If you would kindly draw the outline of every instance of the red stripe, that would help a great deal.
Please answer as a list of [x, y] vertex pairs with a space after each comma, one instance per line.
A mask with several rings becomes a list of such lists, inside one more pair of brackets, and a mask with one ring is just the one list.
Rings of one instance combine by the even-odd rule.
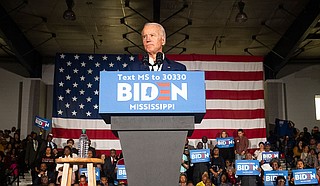
[[206, 90], [206, 99], [219, 99], [238, 100], [249, 100], [264, 99], [264, 91], [262, 90], [257, 90], [243, 91], [225, 90]]
[[183, 61], [210, 61], [229, 62], [261, 62], [263, 61], [263, 57], [257, 56], [250, 56], [224, 55], [208, 55], [190, 54], [186, 54], [184, 55], [166, 55], [167, 58], [172, 60]]
[[[196, 129], [198, 130], [194, 130], [194, 131], [189, 139], [200, 139], [204, 136], [206, 136], [210, 139], [216, 138], [219, 137], [222, 130], [223, 129]], [[255, 128], [251, 129], [244, 129], [245, 136], [250, 139], [253, 138], [266, 138], [266, 129], [264, 128]], [[230, 136], [236, 137], [238, 128], [237, 127], [233, 127], [236, 129], [224, 129], [229, 135]]]
[[[54, 135], [55, 138], [67, 138], [78, 139], [80, 134], [81, 134], [81, 129], [69, 129], [57, 128], [53, 128], [52, 131]], [[113, 140], [118, 139], [113, 133], [111, 130], [94, 130], [90, 129], [92, 130], [86, 130], [87, 134], [90, 139], [104, 139]], [[203, 137], [201, 136], [206, 136], [210, 138], [215, 138], [219, 136], [222, 129], [196, 129], [190, 138], [193, 139], [198, 139]], [[266, 136], [266, 129], [264, 128], [255, 128], [253, 129], [245, 129], [244, 131], [247, 137], [250, 138], [265, 138]], [[230, 136], [236, 136], [238, 127], [234, 127], [230, 126], [230, 128], [235, 128], [233, 129], [225, 129]]]
[[264, 109], [248, 110], [232, 110], [214, 109], [208, 109], [205, 114], [204, 119], [251, 119], [264, 118], [265, 116], [265, 114]]
[[263, 73], [262, 71], [254, 72], [238, 72], [220, 71], [205, 71], [205, 79], [208, 80], [221, 80], [240, 81], [258, 81], [263, 79]]
[[[52, 132], [55, 138], [65, 138], [69, 139], [70, 138], [74, 139], [78, 139], [80, 135], [82, 130], [80, 129], [74, 129], [56, 128], [52, 128]], [[89, 139], [118, 139], [111, 130], [102, 130], [87, 129], [86, 132], [87, 136], [88, 134]]]

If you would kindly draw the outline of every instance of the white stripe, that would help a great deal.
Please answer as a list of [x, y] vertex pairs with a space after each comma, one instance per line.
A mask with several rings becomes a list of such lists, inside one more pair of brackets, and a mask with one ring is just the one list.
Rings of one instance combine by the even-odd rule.
[[195, 129], [237, 129], [241, 128], [245, 130], [246, 129], [262, 128], [266, 128], [265, 119], [263, 118], [261, 119], [205, 119], [199, 124], [195, 124]]
[[[96, 150], [109, 150], [113, 148], [117, 150], [121, 150], [121, 145], [119, 140], [96, 140], [92, 139], [92, 147], [96, 148]], [[265, 142], [266, 140], [266, 138], [251, 138], [253, 139], [249, 139], [249, 147], [250, 149], [255, 148], [257, 148], [259, 142]], [[69, 139], [63, 138], [56, 138], [52, 140], [57, 144], [58, 148], [63, 148], [65, 145], [66, 147], [66, 141]], [[194, 146], [202, 139], [189, 139], [189, 144]], [[78, 149], [78, 139], [74, 139], [75, 143], [74, 147]], [[210, 143], [211, 141], [214, 146], [216, 144], [216, 140], [214, 139], [209, 139]]]
[[[121, 148], [120, 141], [118, 140], [112, 140], [102, 139], [96, 140], [98, 139], [91, 139], [91, 146], [97, 149], [98, 150], [109, 150], [113, 148], [117, 150], [120, 150]], [[57, 144], [58, 148], [63, 148], [65, 145], [66, 147], [67, 141], [69, 139], [63, 138], [54, 138], [53, 141]], [[79, 140], [78, 139], [74, 139], [75, 143], [74, 146], [77, 150], [78, 148], [78, 144]]]
[[261, 62], [229, 62], [211, 61], [178, 61], [186, 65], [187, 69], [190, 70], [194, 70], [213, 71], [222, 71], [241, 72], [252, 72], [263, 71], [263, 63]]
[[206, 90], [263, 90], [263, 81], [231, 81], [213, 80], [207, 80], [205, 81], [206, 85]]
[[104, 120], [100, 119], [91, 120], [89, 119], [72, 119], [58, 118], [54, 118], [54, 117], [52, 118], [53, 128], [58, 128], [77, 129], [95, 129], [99, 130], [100, 129], [107, 130], [111, 130], [111, 125], [104, 122]]
[[[260, 142], [265, 142], [266, 140], [266, 138], [251, 138], [253, 139], [249, 139], [249, 149], [253, 149], [258, 148], [259, 141]], [[195, 147], [196, 147], [196, 144], [202, 140], [200, 139], [189, 139], [189, 145], [191, 145]], [[212, 145], [216, 145], [217, 144], [216, 139], [208, 139], [209, 143], [212, 143]]]
[[260, 109], [264, 109], [264, 100], [262, 99], [258, 99], [260, 100], [206, 100], [206, 108], [209, 109], [222, 109], [239, 110], [245, 110]]
[[[195, 124], [195, 129], [231, 129], [240, 128], [244, 129], [261, 128], [266, 128], [265, 124], [265, 120], [264, 118], [260, 119], [203, 119], [201, 123], [202, 124]], [[107, 130], [111, 130], [111, 125], [109, 124], [104, 124], [106, 123], [102, 120], [96, 120], [84, 121], [80, 119], [69, 119], [57, 118], [53, 118], [53, 128], [58, 128], [77, 129], [81, 129], [86, 128], [84, 129]]]

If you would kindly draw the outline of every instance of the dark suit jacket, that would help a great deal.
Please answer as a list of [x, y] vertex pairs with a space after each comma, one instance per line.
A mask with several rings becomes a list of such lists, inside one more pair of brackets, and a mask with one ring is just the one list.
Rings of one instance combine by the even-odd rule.
[[103, 166], [103, 171], [104, 177], [105, 175], [108, 179], [108, 182], [111, 183], [113, 183], [116, 178], [116, 173], [114, 172], [117, 162], [117, 161], [116, 157], [113, 163], [111, 161], [111, 157], [109, 156], [110, 157], [106, 157], [105, 162]]
[[[165, 58], [162, 65], [161, 71], [186, 71], [186, 66], [182, 64], [172, 60]], [[149, 67], [148, 65], [141, 62], [134, 62], [129, 65], [129, 70], [134, 71], [150, 71]]]

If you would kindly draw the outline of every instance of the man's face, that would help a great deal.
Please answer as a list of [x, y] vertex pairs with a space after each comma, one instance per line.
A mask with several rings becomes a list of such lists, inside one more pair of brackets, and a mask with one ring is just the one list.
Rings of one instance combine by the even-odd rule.
[[284, 186], [286, 181], [283, 179], [279, 179], [278, 181], [278, 185], [280, 186]]
[[73, 142], [72, 141], [68, 141], [67, 145], [70, 147], [73, 147]]
[[165, 39], [161, 30], [159, 26], [155, 25], [146, 25], [142, 31], [142, 39], [144, 47], [147, 52], [151, 54], [157, 54], [158, 52], [162, 52], [162, 48], [165, 43]]
[[43, 162], [40, 166], [40, 170], [42, 171], [46, 171], [47, 169], [47, 165], [44, 163]]
[[207, 143], [208, 140], [206, 136], [203, 136], [202, 138], [202, 142], [205, 143]]
[[272, 169], [274, 170], [278, 170], [279, 166], [278, 168], [278, 163], [274, 162], [272, 164]]
[[299, 169], [303, 169], [304, 167], [304, 165], [302, 161], [298, 161], [297, 164], [297, 168]]
[[93, 155], [92, 151], [88, 151], [87, 156], [88, 154], [88, 158], [92, 158], [93, 156]]
[[51, 153], [51, 149], [50, 148], [46, 148], [46, 154], [50, 154]]
[[197, 147], [197, 149], [202, 149], [203, 147], [203, 143], [202, 142], [198, 142]]
[[116, 152], [112, 150], [110, 153], [111, 158], [112, 157], [115, 157], [116, 156]]
[[242, 137], [243, 136], [243, 132], [242, 131], [238, 131], [238, 133], [237, 133], [239, 137]]

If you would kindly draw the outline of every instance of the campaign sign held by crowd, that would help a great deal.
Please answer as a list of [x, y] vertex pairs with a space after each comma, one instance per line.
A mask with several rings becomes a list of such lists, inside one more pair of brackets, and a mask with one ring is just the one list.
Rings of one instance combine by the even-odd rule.
[[233, 137], [230, 137], [226, 138], [217, 138], [217, 147], [220, 148], [227, 148], [234, 147], [234, 139]]
[[210, 149], [200, 149], [196, 150], [190, 150], [190, 153], [191, 163], [197, 163], [206, 162], [210, 162]]
[[[79, 174], [82, 175], [84, 174], [86, 177], [88, 181], [88, 173], [87, 168], [80, 168], [79, 170]], [[95, 168], [95, 173], [97, 182], [98, 181], [100, 180], [100, 169], [96, 167]]]
[[51, 127], [51, 121], [47, 119], [39, 117], [40, 116], [36, 116], [35, 118], [35, 122], [34, 125], [45, 130], [49, 130]]
[[277, 158], [279, 158], [279, 152], [262, 152], [262, 160], [264, 160], [264, 163], [269, 163], [272, 159]]
[[125, 165], [117, 165], [117, 179], [119, 180], [123, 180], [127, 179], [126, 168], [125, 170]]
[[318, 183], [316, 176], [316, 169], [298, 169], [296, 170], [292, 170], [293, 175], [294, 179], [294, 184], [297, 185], [315, 184], [319, 184]]
[[259, 161], [257, 160], [236, 160], [236, 175], [259, 175], [260, 173], [258, 169], [259, 167]]
[[276, 183], [276, 178], [279, 176], [284, 176], [286, 180], [286, 184], [284, 185], [288, 186], [288, 171], [264, 171], [264, 185], [267, 186], [274, 186], [278, 185]]
[[104, 114], [126, 114], [153, 113], [191, 113], [195, 114], [206, 113], [205, 102], [205, 83], [198, 83], [200, 82], [204, 82], [204, 72], [200, 71], [162, 71], [158, 72], [144, 71], [102, 71], [100, 74], [99, 113]]

